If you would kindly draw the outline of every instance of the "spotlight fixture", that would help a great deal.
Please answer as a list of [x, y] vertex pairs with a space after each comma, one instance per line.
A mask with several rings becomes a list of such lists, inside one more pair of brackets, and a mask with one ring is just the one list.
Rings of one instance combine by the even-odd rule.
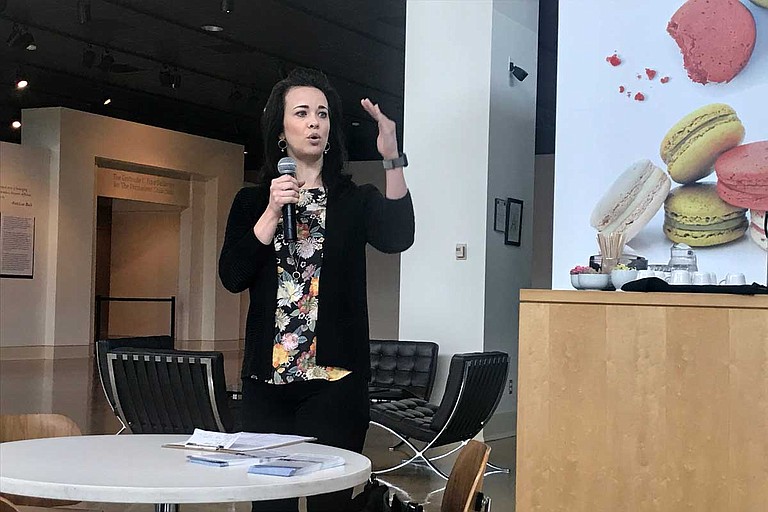
[[170, 69], [167, 65], [163, 65], [163, 67], [159, 73], [158, 77], [161, 85], [165, 87], [169, 87], [173, 89], [178, 89], [181, 85], [181, 75], [177, 68]]
[[236, 87], [234, 87], [228, 98], [228, 101], [233, 104], [239, 103], [243, 98], [243, 95], [240, 90]]
[[20, 129], [22, 125], [21, 121], [15, 120], [11, 123], [11, 127], [16, 130]]
[[181, 75], [178, 70], [179, 69], [175, 69], [175, 72], [171, 74], [171, 87], [172, 89], [176, 89], [180, 88], [181, 84]]
[[87, 68], [92, 68], [95, 62], [96, 57], [96, 53], [90, 45], [83, 50], [82, 61], [82, 65]]
[[26, 88], [29, 84], [27, 80], [22, 78], [21, 78], [16, 81], [16, 89], [18, 90], [22, 90]]
[[208, 32], [221, 32], [225, 29], [224, 28], [218, 25], [210, 24], [206, 24], [201, 26], [201, 29]]
[[528, 72], [527, 72], [522, 68], [515, 65], [510, 60], [509, 65], [509, 71], [511, 75], [515, 77], [518, 81], [522, 82], [528, 76]]
[[221, 3], [221, 11], [227, 13], [231, 13], [234, 7], [234, 0], [222, 0]]
[[114, 57], [107, 51], [105, 51], [102, 56], [97, 68], [105, 72], [109, 72], [113, 65], [114, 65], [115, 61]]
[[163, 66], [163, 67], [159, 73], [158, 77], [161, 85], [165, 87], [171, 87], [172, 80], [170, 71], [167, 66]]
[[91, 0], [78, 0], [77, 3], [78, 16], [78, 20], [79, 24], [85, 24], [91, 21]]
[[34, 37], [27, 29], [21, 27], [17, 24], [14, 24], [11, 32], [6, 42], [9, 47], [16, 49], [25, 49], [29, 51], [33, 51], [37, 49]]

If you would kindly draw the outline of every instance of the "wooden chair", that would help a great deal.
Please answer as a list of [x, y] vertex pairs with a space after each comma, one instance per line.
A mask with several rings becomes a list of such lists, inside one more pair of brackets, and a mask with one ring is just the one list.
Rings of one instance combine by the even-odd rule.
[[11, 502], [1, 496], [0, 497], [0, 512], [20, 512], [20, 510]]
[[483, 475], [488, 461], [491, 448], [484, 443], [471, 439], [461, 450], [450, 474], [443, 496], [440, 512], [465, 512], [485, 510], [490, 510], [490, 498], [480, 496], [479, 493], [482, 488]]
[[[74, 436], [82, 435], [81, 430], [74, 421], [64, 415], [56, 414], [22, 414], [20, 415], [0, 415], [0, 442], [8, 442], [29, 439]], [[12, 505], [44, 507], [54, 507], [72, 505], [79, 503], [75, 501], [30, 497], [1, 493], [0, 497], [13, 504], [9, 505], [0, 501], [0, 512], [19, 510]]]

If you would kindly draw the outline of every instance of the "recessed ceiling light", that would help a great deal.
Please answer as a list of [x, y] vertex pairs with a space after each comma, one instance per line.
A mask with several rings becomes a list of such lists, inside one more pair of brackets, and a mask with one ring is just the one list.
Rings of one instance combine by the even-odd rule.
[[200, 26], [204, 31], [213, 32], [221, 32], [225, 29], [224, 28], [218, 25], [208, 24]]
[[16, 120], [15, 120], [11, 123], [11, 127], [14, 129], [18, 129], [21, 128], [22, 125], [20, 121]]
[[360, 126], [360, 122], [356, 121], [352, 121], [351, 124], [354, 127], [358, 127]]
[[108, 105], [112, 102], [111, 98], [107, 98], [103, 100], [103, 105]]
[[25, 88], [29, 85], [28, 81], [24, 79], [19, 79], [16, 83], [16, 88], [20, 90], [24, 89]]
[[246, 155], [248, 154], [248, 151], [246, 150], [244, 150], [243, 154]]

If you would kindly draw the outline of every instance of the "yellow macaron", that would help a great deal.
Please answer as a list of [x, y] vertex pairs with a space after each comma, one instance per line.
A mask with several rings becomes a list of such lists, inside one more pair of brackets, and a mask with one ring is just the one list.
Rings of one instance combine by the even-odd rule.
[[692, 183], [712, 173], [714, 162], [721, 153], [740, 144], [744, 137], [745, 130], [735, 111], [727, 104], [711, 104], [702, 107], [685, 116], [672, 127], [663, 138], [660, 149], [661, 158], [667, 165], [667, 170], [671, 178], [677, 183], [686, 184]]
[[693, 247], [699, 247], [719, 245], [734, 241], [742, 237], [749, 226], [746, 216], [746, 209], [733, 206], [726, 203], [719, 197], [714, 183], [697, 183], [678, 187], [672, 190], [665, 201], [665, 217], [663, 229], [668, 239], [674, 242], [681, 242]]

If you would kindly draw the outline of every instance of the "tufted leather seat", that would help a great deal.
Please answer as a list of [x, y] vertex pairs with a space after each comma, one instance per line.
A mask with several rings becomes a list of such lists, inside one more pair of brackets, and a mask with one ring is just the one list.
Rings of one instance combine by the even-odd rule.
[[371, 340], [370, 345], [371, 371], [371, 380], [369, 384], [369, 391], [372, 401], [378, 401], [399, 400], [405, 398], [417, 398], [428, 400], [433, 386], [437, 365], [438, 347], [437, 343], [426, 341]]

